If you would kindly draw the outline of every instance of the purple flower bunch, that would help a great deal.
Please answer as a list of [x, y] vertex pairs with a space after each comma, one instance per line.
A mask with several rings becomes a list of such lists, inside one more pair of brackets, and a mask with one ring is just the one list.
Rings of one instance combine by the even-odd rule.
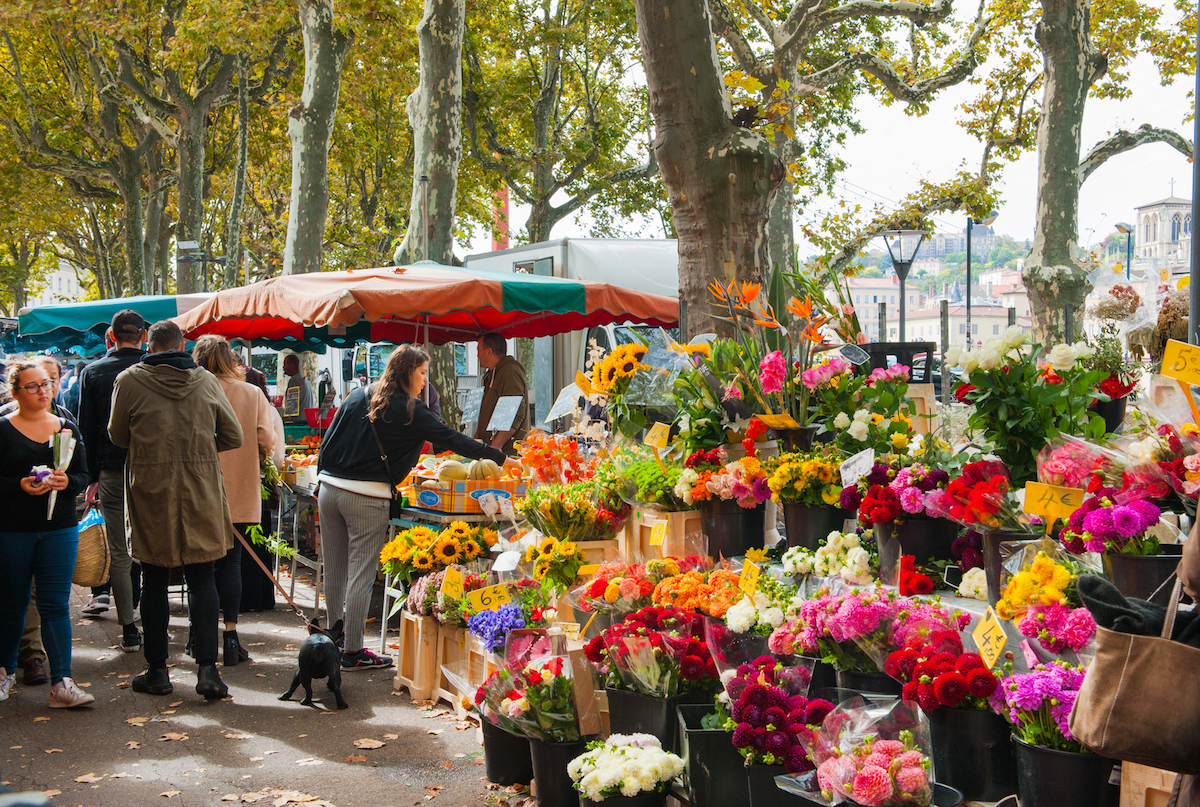
[[1054, 653], [1060, 653], [1067, 648], [1077, 652], [1087, 645], [1095, 633], [1097, 626], [1094, 618], [1086, 608], [1074, 608], [1058, 603], [1047, 605], [1030, 605], [1016, 626], [1023, 636], [1037, 639], [1048, 650]]
[[1061, 531], [1060, 540], [1069, 552], [1080, 555], [1085, 551], [1152, 555], [1158, 552], [1158, 540], [1154, 537], [1146, 538], [1146, 532], [1160, 521], [1161, 510], [1149, 501], [1133, 499], [1120, 504], [1118, 500], [1125, 497], [1115, 488], [1102, 488], [1071, 515], [1065, 528]]
[[1025, 742], [1057, 750], [1080, 752], [1086, 749], [1070, 734], [1069, 717], [1084, 678], [1084, 668], [1061, 661], [1038, 665], [1030, 673], [1014, 674], [1003, 680], [990, 699], [992, 710], [1006, 718], [1014, 727], [1014, 735]]
[[525, 623], [521, 610], [516, 604], [508, 603], [496, 611], [487, 610], [474, 615], [468, 621], [468, 629], [470, 633], [480, 638], [488, 651], [496, 651], [504, 646], [508, 633], [514, 629], [524, 627]]
[[952, 542], [951, 553], [964, 573], [973, 568], [982, 568], [984, 564], [982, 549], [982, 534], [972, 528]]
[[910, 466], [901, 468], [889, 486], [896, 495], [904, 512], [909, 515], [926, 515], [925, 503], [927, 494], [934, 489], [943, 489], [949, 484], [949, 474], [944, 470], [935, 468], [930, 470], [918, 462]]

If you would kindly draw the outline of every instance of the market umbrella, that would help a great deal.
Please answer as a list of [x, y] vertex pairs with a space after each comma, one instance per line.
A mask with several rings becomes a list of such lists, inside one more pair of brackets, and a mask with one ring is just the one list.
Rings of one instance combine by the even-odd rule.
[[211, 300], [174, 319], [190, 339], [208, 333], [257, 340], [295, 340], [341, 345], [358, 341], [433, 342], [469, 341], [486, 332], [496, 332], [508, 338], [546, 336], [604, 324], [630, 322], [668, 327], [678, 323], [678, 302], [673, 298], [646, 294], [596, 282], [421, 263], [409, 266], [282, 276], [217, 293]]
[[210, 293], [183, 295], [139, 296], [22, 308], [18, 313], [18, 333], [15, 346], [17, 350], [31, 350], [83, 348], [85, 352], [104, 347], [104, 335], [116, 313], [125, 309], [134, 309], [149, 323], [177, 317], [213, 297]]

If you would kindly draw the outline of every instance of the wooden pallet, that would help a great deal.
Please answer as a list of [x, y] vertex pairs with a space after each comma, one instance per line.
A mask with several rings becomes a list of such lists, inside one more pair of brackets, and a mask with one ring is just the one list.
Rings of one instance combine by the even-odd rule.
[[434, 686], [438, 648], [439, 624], [433, 617], [420, 616], [403, 609], [400, 613], [401, 618], [398, 657], [394, 685], [395, 689], [407, 688], [413, 700], [428, 700], [432, 695]]

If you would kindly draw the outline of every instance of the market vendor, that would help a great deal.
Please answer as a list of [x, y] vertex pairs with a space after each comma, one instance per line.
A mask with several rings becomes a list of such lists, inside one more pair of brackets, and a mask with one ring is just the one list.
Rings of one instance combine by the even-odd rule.
[[419, 395], [427, 382], [429, 357], [422, 348], [406, 343], [392, 352], [379, 383], [353, 390], [338, 409], [322, 443], [319, 459], [318, 492], [327, 612], [330, 623], [344, 619], [345, 640], [342, 669], [366, 670], [392, 666], [392, 659], [380, 656], [362, 646], [367, 612], [382, 547], [387, 541], [392, 491], [412, 470], [426, 441], [473, 459], [486, 458], [513, 468], [520, 465], [498, 450], [455, 431], [435, 418]]
[[[284, 420], [287, 425], [307, 425], [307, 420], [304, 413], [305, 409], [315, 407], [313, 390], [311, 385], [301, 370], [301, 365], [298, 355], [290, 354], [283, 359], [283, 373], [289, 377], [287, 383], [284, 394]], [[288, 395], [294, 389], [298, 389], [298, 407], [293, 415], [288, 403]]]
[[[475, 433], [476, 439], [485, 440], [493, 447], [499, 448], [509, 455], [516, 455], [514, 443], [524, 437], [529, 427], [528, 395], [525, 369], [515, 358], [507, 355], [507, 343], [500, 334], [488, 333], [480, 337], [477, 344], [478, 365], [486, 371], [482, 380], [484, 392]], [[487, 428], [499, 399], [516, 395], [522, 399], [511, 428], [490, 432]]]

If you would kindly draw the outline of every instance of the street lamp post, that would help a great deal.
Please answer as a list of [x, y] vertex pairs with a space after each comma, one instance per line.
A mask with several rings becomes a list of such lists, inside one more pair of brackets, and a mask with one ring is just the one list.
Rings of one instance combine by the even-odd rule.
[[972, 281], [971, 274], [971, 262], [972, 258], [971, 243], [972, 230], [975, 224], [990, 226], [998, 216], [997, 212], [993, 211], [984, 218], [977, 222], [972, 217], [968, 217], [966, 231], [966, 344], [968, 351], [972, 347], [971, 298]]
[[[899, 333], [899, 342], [905, 342], [906, 299], [905, 294], [906, 278], [919, 249], [928, 233], [917, 230], [897, 230], [881, 233], [900, 282]], [[906, 242], [912, 244], [911, 250], [906, 248]]]
[[1126, 256], [1125, 267], [1127, 280], [1131, 280], [1131, 238], [1133, 230], [1133, 225], [1119, 221], [1115, 226], [1118, 232], [1126, 235]]

